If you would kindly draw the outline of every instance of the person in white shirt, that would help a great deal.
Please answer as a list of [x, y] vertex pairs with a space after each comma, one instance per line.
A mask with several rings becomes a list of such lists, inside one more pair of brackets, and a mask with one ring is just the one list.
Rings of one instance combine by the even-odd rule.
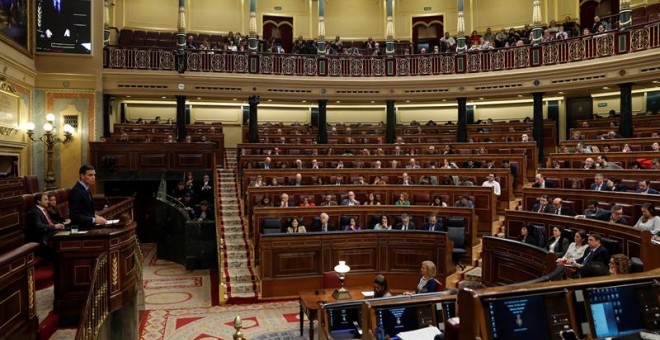
[[634, 227], [639, 229], [651, 231], [654, 234], [660, 232], [660, 216], [655, 215], [655, 206], [651, 203], [646, 203], [641, 207], [642, 215], [637, 222]]
[[487, 180], [483, 182], [482, 186], [485, 187], [492, 187], [495, 195], [499, 197], [501, 194], [501, 189], [500, 185], [496, 180], [495, 182], [495, 178], [494, 174], [490, 174], [487, 176]]
[[567, 250], [562, 257], [557, 259], [557, 262], [565, 264], [572, 263], [583, 256], [585, 251], [588, 247], [587, 240], [587, 236], [586, 232], [582, 231], [575, 232], [574, 241], [569, 245]]

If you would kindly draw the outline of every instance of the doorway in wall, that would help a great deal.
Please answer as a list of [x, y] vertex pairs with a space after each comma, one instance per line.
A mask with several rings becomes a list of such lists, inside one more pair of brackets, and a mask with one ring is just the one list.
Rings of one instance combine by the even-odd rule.
[[437, 15], [435, 16], [413, 17], [412, 20], [413, 46], [414, 50], [410, 53], [421, 53], [422, 49], [425, 49], [430, 54], [433, 50], [433, 46], [439, 44], [439, 39], [443, 36], [444, 32], [443, 15]]
[[263, 34], [263, 40], [267, 41], [272, 38], [274, 39], [276, 44], [280, 44], [286, 52], [291, 53], [294, 39], [293, 36], [293, 17], [288, 17], [264, 15], [262, 28]]
[[594, 17], [597, 16], [609, 22], [610, 26], [614, 29], [618, 26], [615, 25], [618, 21], [619, 5], [619, 0], [582, 0], [580, 3], [580, 24], [583, 29], [588, 27], [591, 31], [594, 21]]

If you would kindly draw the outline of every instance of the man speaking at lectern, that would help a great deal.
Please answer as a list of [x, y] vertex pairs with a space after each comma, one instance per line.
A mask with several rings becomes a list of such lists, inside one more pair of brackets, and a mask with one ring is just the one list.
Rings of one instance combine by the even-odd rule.
[[77, 225], [81, 228], [90, 228], [96, 225], [103, 225], [106, 223], [106, 219], [95, 214], [94, 204], [90, 188], [95, 185], [95, 178], [96, 174], [94, 166], [89, 165], [83, 165], [79, 170], [79, 181], [74, 185], [69, 194], [69, 207], [71, 222], [72, 225]]

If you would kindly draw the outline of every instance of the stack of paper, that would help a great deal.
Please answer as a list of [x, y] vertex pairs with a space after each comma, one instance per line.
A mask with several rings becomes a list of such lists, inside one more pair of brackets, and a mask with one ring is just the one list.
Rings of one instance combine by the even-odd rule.
[[422, 328], [417, 330], [402, 332], [397, 335], [400, 339], [405, 340], [433, 339], [436, 335], [441, 334], [440, 330], [434, 326], [428, 326], [430, 327]]

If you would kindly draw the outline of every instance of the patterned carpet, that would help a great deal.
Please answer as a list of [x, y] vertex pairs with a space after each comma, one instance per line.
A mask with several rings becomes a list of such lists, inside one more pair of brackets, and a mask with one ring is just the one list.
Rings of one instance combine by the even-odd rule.
[[234, 332], [233, 323], [234, 317], [240, 314], [243, 326], [242, 332], [247, 339], [303, 339], [299, 333], [298, 302], [292, 301], [249, 305], [234, 305], [206, 308], [198, 308], [171, 310], [156, 310], [147, 312], [141, 328], [140, 340], [183, 339], [231, 339]]

